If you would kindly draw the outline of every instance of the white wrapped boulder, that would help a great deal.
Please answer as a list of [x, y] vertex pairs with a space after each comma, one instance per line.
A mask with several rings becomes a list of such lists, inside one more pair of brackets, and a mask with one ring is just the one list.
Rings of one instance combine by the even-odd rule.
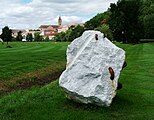
[[[118, 79], [120, 75], [120, 72], [124, 63], [125, 59], [125, 51], [120, 48], [116, 46], [106, 38], [105, 39], [103, 33], [97, 31], [85, 31], [82, 36], [76, 39], [68, 46], [67, 51], [67, 64], [66, 69], [62, 74], [60, 77], [59, 82], [60, 87], [62, 87], [66, 94], [68, 98], [69, 98], [75, 101], [88, 104], [88, 103], [95, 104], [101, 106], [110, 106], [112, 100], [116, 94]], [[110, 67], [111, 68], [111, 73], [113, 69], [113, 75], [111, 75], [110, 71]]]

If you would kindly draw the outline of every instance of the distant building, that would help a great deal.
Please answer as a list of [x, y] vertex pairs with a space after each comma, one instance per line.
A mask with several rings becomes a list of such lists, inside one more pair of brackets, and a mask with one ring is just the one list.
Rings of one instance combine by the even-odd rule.
[[58, 24], [60, 27], [62, 24], [62, 20], [60, 16], [59, 15]]
[[59, 25], [58, 32], [58, 33], [65, 32], [69, 29], [69, 25], [61, 25], [60, 27]]
[[34, 33], [36, 32], [40, 32], [40, 30], [31, 30], [17, 29], [11, 29], [12, 31], [12, 37], [16, 38], [18, 34], [18, 32], [22, 31], [21, 32], [23, 39], [23, 41], [26, 41], [26, 37], [28, 34], [32, 34], [32, 35], [34, 39]]
[[27, 34], [25, 35], [30, 34], [32, 34], [33, 39], [34, 37], [34, 33], [38, 32], [42, 32], [38, 29], [35, 30], [34, 28], [34, 30], [30, 29], [31, 30], [27, 30]]
[[62, 32], [66, 32], [70, 27], [74, 26], [74, 27], [78, 25], [83, 26], [85, 25], [81, 23], [82, 24], [62, 24], [62, 18], [59, 16], [57, 23], [58, 21], [58, 25], [40, 25], [40, 27], [36, 30], [32, 30], [16, 29], [12, 29], [12, 36], [16, 38], [18, 34], [19, 31], [23, 32], [22, 33], [23, 38], [24, 42], [26, 40], [26, 36], [29, 34], [33, 34], [32, 35], [34, 39], [34, 33], [36, 32], [40, 32], [40, 35], [44, 37], [45, 39], [48, 35], [49, 39], [51, 39], [57, 34]]
[[66, 32], [70, 27], [75, 27], [79, 25], [81, 26], [85, 26], [84, 25], [83, 23], [78, 24], [76, 23], [72, 24], [66, 24], [59, 26], [58, 33], [62, 32]]
[[17, 36], [19, 31], [20, 32], [21, 30], [22, 34], [25, 34], [27, 31], [23, 29], [11, 29], [12, 31], [12, 35], [15, 39]]
[[57, 34], [63, 32], [65, 32], [70, 28], [68, 27], [75, 26], [79, 25], [84, 26], [84, 24], [62, 24], [62, 19], [60, 16], [58, 19], [58, 25], [41, 25], [39, 28], [40, 32], [41, 31], [40, 35], [44, 37], [47, 37], [48, 35], [49, 39], [51, 39]]
[[40, 35], [44, 37], [47, 37], [48, 35], [49, 39], [52, 39], [58, 32], [59, 26], [57, 25], [41, 25], [39, 28], [40, 32], [41, 31]]

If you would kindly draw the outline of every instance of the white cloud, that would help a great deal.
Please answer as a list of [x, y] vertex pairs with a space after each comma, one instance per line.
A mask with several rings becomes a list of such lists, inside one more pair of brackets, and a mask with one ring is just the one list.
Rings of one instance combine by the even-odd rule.
[[92, 0], [94, 1], [86, 0], [33, 0], [29, 3], [25, 3], [21, 2], [23, 0], [6, 0], [0, 2], [1, 9], [0, 16], [0, 29], [7, 25], [11, 28], [17, 28], [21, 29], [23, 28], [36, 29], [42, 24], [57, 24], [57, 20], [59, 16], [61, 16], [64, 24], [75, 23], [85, 22], [87, 20], [93, 17], [98, 13], [104, 12], [109, 7], [110, 3], [116, 2], [118, 0]]
[[[64, 24], [75, 23], [80, 23], [85, 21], [80, 17], [76, 16], [61, 16], [62, 20], [62, 22], [66, 23]], [[57, 17], [53, 19], [52, 23], [57, 23], [57, 21], [59, 17], [59, 14]]]

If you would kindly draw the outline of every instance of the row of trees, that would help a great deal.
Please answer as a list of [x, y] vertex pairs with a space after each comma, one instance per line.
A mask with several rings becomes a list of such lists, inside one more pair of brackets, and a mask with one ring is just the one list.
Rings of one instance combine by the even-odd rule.
[[25, 36], [22, 35], [22, 31], [20, 31], [17, 33], [17, 37], [16, 38], [12, 37], [12, 30], [8, 28], [10, 27], [6, 26], [3, 28], [2, 29], [2, 35], [1, 33], [0, 38], [5, 42], [7, 42], [7, 45], [9, 41], [22, 41], [24, 39], [27, 41], [31, 41], [29, 42], [34, 41], [49, 41], [50, 40], [48, 36], [45, 38], [44, 39], [41, 35], [40, 37], [40, 32], [38, 32], [34, 33], [34, 38], [33, 35], [30, 33], [29, 33]]
[[[44, 38], [42, 38], [44, 37], [40, 35], [40, 32], [35, 32], [34, 34], [34, 38], [33, 35], [30, 33], [28, 33], [25, 38], [27, 42], [28, 40], [29, 42], [36, 41], [34, 42], [42, 41], [49, 41], [50, 40], [48, 36]], [[18, 36], [16, 38], [17, 41], [22, 41], [23, 38], [20, 30], [18, 33]]]

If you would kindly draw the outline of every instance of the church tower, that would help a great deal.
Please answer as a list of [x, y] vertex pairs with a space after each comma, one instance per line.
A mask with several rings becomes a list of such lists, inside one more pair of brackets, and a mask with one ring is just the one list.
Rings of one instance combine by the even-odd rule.
[[58, 24], [60, 27], [62, 24], [62, 20], [60, 16], [59, 15]]

